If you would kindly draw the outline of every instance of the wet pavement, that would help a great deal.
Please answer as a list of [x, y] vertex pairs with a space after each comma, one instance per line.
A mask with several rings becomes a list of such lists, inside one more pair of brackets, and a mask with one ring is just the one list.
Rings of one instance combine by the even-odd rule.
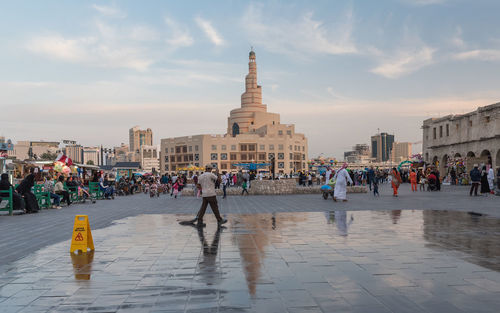
[[217, 230], [212, 215], [206, 217], [207, 227], [200, 230], [190, 226], [181, 226], [177, 222], [190, 217], [186, 215], [164, 214], [141, 215], [116, 221], [112, 226], [93, 231], [96, 252], [77, 255], [69, 254], [69, 240], [43, 248], [17, 261], [0, 266], [0, 312], [289, 312], [497, 312], [500, 305], [500, 218], [448, 211], [394, 210], [390, 211], [353, 211], [229, 214], [227, 228]]

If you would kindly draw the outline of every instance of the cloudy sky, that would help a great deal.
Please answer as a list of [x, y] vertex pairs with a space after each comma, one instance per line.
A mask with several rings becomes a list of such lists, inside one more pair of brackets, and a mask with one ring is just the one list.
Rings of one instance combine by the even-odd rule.
[[500, 2], [495, 0], [261, 1], [34, 1], [2, 1], [0, 19], [0, 134], [14, 140], [50, 140], [73, 139], [85, 145], [117, 145], [128, 140], [128, 129], [135, 125], [153, 128], [156, 144], [160, 138], [205, 133], [225, 133], [229, 110], [239, 106], [250, 47], [255, 48], [264, 101], [270, 111], [281, 113], [282, 123], [296, 123], [296, 130], [308, 135], [311, 157], [321, 153], [339, 157], [355, 143], [369, 143], [369, 136], [380, 130], [395, 133], [397, 141], [421, 141], [420, 125], [425, 118], [470, 111], [477, 107], [500, 101]]

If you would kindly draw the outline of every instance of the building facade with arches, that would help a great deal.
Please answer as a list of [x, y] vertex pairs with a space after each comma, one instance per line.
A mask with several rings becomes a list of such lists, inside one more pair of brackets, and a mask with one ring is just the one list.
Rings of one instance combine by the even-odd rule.
[[424, 120], [422, 128], [423, 132], [423, 156], [425, 161], [432, 164], [437, 165], [441, 173], [446, 174], [448, 168], [452, 165], [462, 161], [467, 172], [471, 170], [474, 164], [483, 165], [490, 165], [495, 169], [500, 167], [500, 102], [486, 106], [477, 108], [475, 111], [459, 115], [450, 115], [439, 118], [432, 118]]
[[161, 139], [161, 154], [160, 167], [162, 173], [170, 173], [189, 166], [203, 167], [208, 164], [227, 172], [239, 170], [233, 165], [239, 163], [266, 163], [274, 159], [276, 173], [287, 173], [307, 170], [308, 150], [308, 141], [304, 134], [295, 132], [295, 124], [281, 124], [279, 113], [272, 113], [267, 111], [267, 105], [262, 103], [262, 89], [257, 83], [257, 72], [256, 53], [252, 50], [249, 54], [249, 71], [245, 78], [245, 91], [241, 96], [241, 104], [239, 108], [231, 110], [227, 122], [227, 133], [222, 135], [211, 135], [207, 134]]

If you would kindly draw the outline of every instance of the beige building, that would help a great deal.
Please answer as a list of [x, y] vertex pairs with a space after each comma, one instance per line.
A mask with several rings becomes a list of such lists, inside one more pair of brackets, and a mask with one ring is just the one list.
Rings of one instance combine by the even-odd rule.
[[8, 156], [20, 160], [35, 159], [39, 159], [42, 155], [46, 153], [55, 154], [59, 151], [59, 142], [37, 141], [18, 141], [14, 146], [14, 150], [8, 152]]
[[408, 160], [411, 157], [412, 153], [412, 143], [408, 142], [393, 142], [391, 154], [391, 158], [392, 162], [398, 163], [404, 160]]
[[143, 145], [140, 149], [140, 157], [141, 169], [146, 172], [152, 172], [154, 171], [159, 172], [160, 170], [159, 154], [158, 147], [156, 146], [149, 146]]
[[89, 162], [93, 165], [101, 165], [101, 162], [100, 158], [101, 152], [99, 147], [84, 147], [83, 150], [83, 163], [85, 164], [89, 164]]
[[308, 146], [306, 137], [302, 134], [296, 133], [294, 124], [281, 124], [279, 114], [267, 112], [267, 106], [262, 103], [262, 91], [261, 86], [257, 85], [257, 67], [255, 54], [252, 50], [249, 55], [249, 72], [245, 80], [245, 91], [241, 97], [241, 107], [231, 111], [228, 118], [227, 133], [223, 135], [200, 135], [161, 139], [161, 157], [160, 162], [161, 172], [173, 172], [180, 168], [192, 165], [200, 167], [210, 164], [217, 167], [222, 171], [236, 171], [235, 163], [265, 163], [274, 157], [276, 173], [286, 173], [307, 170]]
[[459, 115], [450, 115], [439, 118], [432, 118], [424, 120], [422, 128], [423, 132], [423, 155], [426, 162], [439, 165], [440, 171], [444, 174], [448, 164], [456, 160], [464, 160], [469, 171], [474, 163], [483, 164], [490, 164], [495, 168], [500, 167], [500, 103], [498, 103], [478, 108], [474, 111]]
[[140, 147], [144, 145], [150, 146], [153, 145], [153, 137], [152, 130], [149, 128], [145, 130], [141, 130], [137, 125], [129, 130], [129, 150], [130, 152], [139, 153]]

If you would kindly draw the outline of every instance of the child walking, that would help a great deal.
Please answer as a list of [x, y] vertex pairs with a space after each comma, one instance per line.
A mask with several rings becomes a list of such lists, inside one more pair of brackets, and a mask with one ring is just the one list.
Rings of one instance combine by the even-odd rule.
[[246, 192], [247, 195], [249, 195], [247, 188], [247, 181], [245, 180], [242, 184], [242, 190], [243, 188], [242, 193], [242, 195]]

